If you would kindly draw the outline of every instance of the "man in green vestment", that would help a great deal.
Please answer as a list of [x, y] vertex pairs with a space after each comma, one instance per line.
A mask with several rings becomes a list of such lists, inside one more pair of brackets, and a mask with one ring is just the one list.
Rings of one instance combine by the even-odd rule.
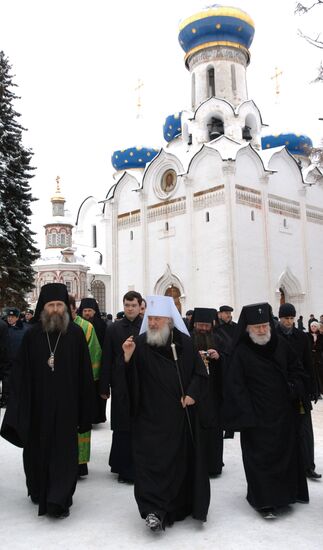
[[[84, 333], [88, 346], [91, 362], [94, 382], [99, 379], [100, 372], [102, 351], [93, 325], [88, 321], [77, 315], [77, 310], [74, 296], [69, 295], [69, 300], [72, 318], [73, 318], [73, 322], [80, 326]], [[78, 473], [79, 477], [84, 476], [88, 474], [88, 469], [87, 464], [90, 460], [91, 431], [89, 431], [78, 435], [79, 468]]]

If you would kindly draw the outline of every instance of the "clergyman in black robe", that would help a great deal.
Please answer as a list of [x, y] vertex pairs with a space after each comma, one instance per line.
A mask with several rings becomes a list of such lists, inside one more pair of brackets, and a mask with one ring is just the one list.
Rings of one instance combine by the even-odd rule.
[[225, 423], [228, 427], [241, 432], [241, 443], [243, 462], [248, 486], [247, 500], [254, 508], [262, 512], [265, 518], [274, 518], [276, 509], [299, 501], [308, 502], [309, 498], [299, 439], [299, 415], [306, 396], [304, 385], [306, 374], [285, 340], [276, 334], [270, 305], [265, 303], [248, 305], [243, 308], [240, 316], [231, 360], [227, 367], [224, 379], [225, 383], [224, 402]]
[[10, 442], [23, 449], [23, 460], [28, 492], [33, 502], [39, 505], [39, 515], [48, 514], [55, 517], [66, 517], [69, 513], [78, 473], [78, 432], [83, 433], [91, 429], [92, 411], [94, 390], [90, 359], [86, 340], [82, 329], [73, 323], [70, 314], [67, 290], [65, 284], [51, 283], [42, 287], [36, 309], [34, 323], [24, 336], [17, 359], [14, 363], [10, 380], [11, 392], [8, 405], [1, 429], [1, 435]]
[[224, 359], [223, 351], [225, 347], [224, 343], [213, 330], [213, 323], [215, 316], [215, 310], [210, 308], [195, 308], [192, 314], [190, 326], [192, 339], [204, 362], [208, 371], [208, 393], [202, 404], [206, 409], [204, 417], [206, 422], [201, 429], [206, 450], [209, 476], [214, 477], [221, 475], [223, 464], [223, 444], [222, 407], [223, 396], [222, 393], [222, 363]]
[[[81, 299], [80, 305], [78, 309], [77, 314], [92, 324], [94, 328], [102, 350], [107, 326], [105, 322], [102, 318], [98, 303], [94, 298], [89, 297]], [[95, 383], [96, 395], [94, 416], [93, 419], [93, 423], [97, 424], [106, 422], [106, 400], [100, 397], [99, 382], [98, 379]]]
[[[201, 443], [199, 408], [199, 401], [203, 399], [207, 390], [207, 372], [204, 363], [196, 350], [172, 298], [164, 296], [147, 297], [147, 307], [143, 322], [141, 335], [135, 340], [130, 336], [123, 345], [125, 368], [127, 372], [132, 400], [133, 428], [133, 444], [135, 471], [135, 496], [141, 516], [152, 531], [162, 530], [167, 526], [190, 515], [199, 520], [206, 521], [210, 496], [209, 482], [206, 461]], [[173, 349], [175, 350], [178, 360], [174, 360]]]

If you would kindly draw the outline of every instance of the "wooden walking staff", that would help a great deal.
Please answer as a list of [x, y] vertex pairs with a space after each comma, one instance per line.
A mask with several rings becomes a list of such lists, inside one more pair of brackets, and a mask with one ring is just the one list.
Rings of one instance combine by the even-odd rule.
[[[185, 399], [185, 395], [182, 381], [178, 363], [178, 359], [175, 345], [172, 341], [171, 346], [173, 356], [176, 367], [177, 374], [179, 381], [180, 388], [183, 400]], [[185, 410], [189, 429], [192, 441], [193, 446], [195, 446], [195, 444], [193, 434], [190, 417], [189, 413], [188, 408], [189, 407], [185, 406]]]

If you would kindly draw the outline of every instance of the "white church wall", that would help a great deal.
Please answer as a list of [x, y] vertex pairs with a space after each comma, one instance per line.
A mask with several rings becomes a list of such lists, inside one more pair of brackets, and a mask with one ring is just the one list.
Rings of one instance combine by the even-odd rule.
[[281, 152], [274, 154], [269, 163], [269, 169], [275, 171], [270, 177], [269, 193], [299, 202], [300, 198], [299, 194], [299, 190], [303, 188], [302, 175], [294, 159], [289, 155], [284, 148]]
[[[189, 306], [204, 307], [213, 307], [217, 308], [224, 303], [228, 302], [230, 294], [230, 280], [228, 276], [229, 264], [227, 237], [226, 209], [224, 204], [220, 204], [215, 206], [194, 211], [193, 218], [193, 237], [192, 248], [195, 252], [195, 262], [193, 263], [191, 287], [192, 299]], [[205, 218], [209, 213], [209, 221]]]
[[308, 305], [309, 308], [307, 312], [309, 314], [314, 312], [316, 316], [323, 314], [323, 293], [322, 289], [323, 273], [323, 224], [318, 223], [307, 222], [307, 239], [308, 245], [307, 249], [308, 259], [308, 268], [309, 282], [311, 294], [311, 299]]
[[[304, 256], [304, 251], [302, 237], [302, 225], [301, 220], [270, 212], [269, 217], [270, 250], [271, 254], [270, 260], [271, 268], [272, 296], [276, 296], [271, 301], [274, 311], [276, 314], [280, 304], [279, 286], [282, 273], [288, 268], [293, 277], [297, 280], [299, 287], [299, 291], [295, 291], [294, 285], [289, 284], [288, 280], [283, 281], [283, 289], [285, 293], [285, 299], [302, 307], [306, 308], [306, 301], [308, 298], [306, 295], [306, 262]], [[305, 296], [300, 294], [305, 292]]]
[[242, 306], [251, 303], [266, 301], [269, 299], [268, 290], [267, 264], [263, 218], [263, 209], [252, 207], [248, 205], [237, 204], [235, 208], [235, 233], [234, 244], [236, 255], [235, 275], [236, 291], [236, 308], [237, 312], [241, 310]]
[[192, 182], [192, 186], [195, 193], [223, 184], [223, 171], [222, 173], [223, 162], [218, 151], [205, 147], [203, 147], [199, 153], [193, 158], [189, 168], [189, 178]]

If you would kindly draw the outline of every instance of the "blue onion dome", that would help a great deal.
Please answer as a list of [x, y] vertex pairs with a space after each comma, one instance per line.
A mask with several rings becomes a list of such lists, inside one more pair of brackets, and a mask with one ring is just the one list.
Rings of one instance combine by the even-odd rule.
[[272, 148], [281, 146], [285, 146], [291, 154], [296, 155], [309, 156], [313, 145], [312, 140], [308, 136], [301, 134], [289, 133], [285, 133], [287, 134], [270, 135], [262, 137], [261, 140], [262, 149], [264, 150]]
[[182, 134], [181, 124], [181, 120], [182, 112], [180, 112], [168, 116], [165, 121], [165, 122], [163, 126], [163, 131], [164, 139], [168, 142], [172, 141], [175, 137], [177, 137]]
[[223, 45], [232, 46], [248, 50], [253, 40], [255, 29], [254, 23], [250, 16], [245, 12], [237, 8], [215, 4], [182, 21], [179, 28], [179, 42], [186, 54], [186, 59], [192, 54], [204, 48], [219, 45]]
[[113, 167], [117, 170], [124, 170], [138, 168], [145, 168], [146, 164], [150, 162], [157, 155], [159, 150], [157, 149], [142, 147], [134, 147], [126, 149], [114, 151], [111, 160]]

